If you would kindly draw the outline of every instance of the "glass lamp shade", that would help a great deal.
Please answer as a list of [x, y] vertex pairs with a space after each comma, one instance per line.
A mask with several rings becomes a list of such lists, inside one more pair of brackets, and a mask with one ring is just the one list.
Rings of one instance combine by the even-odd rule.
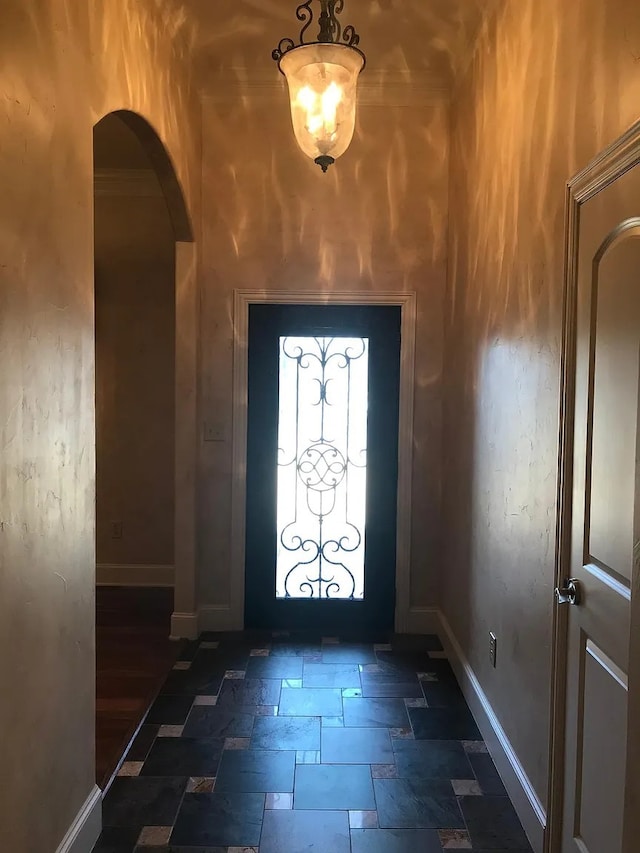
[[358, 50], [346, 45], [330, 43], [315, 43], [293, 48], [280, 58], [280, 69], [287, 79], [294, 133], [299, 146], [306, 155], [321, 165], [323, 170], [346, 151], [353, 137], [355, 127], [357, 84], [359, 75], [365, 64], [364, 55]]

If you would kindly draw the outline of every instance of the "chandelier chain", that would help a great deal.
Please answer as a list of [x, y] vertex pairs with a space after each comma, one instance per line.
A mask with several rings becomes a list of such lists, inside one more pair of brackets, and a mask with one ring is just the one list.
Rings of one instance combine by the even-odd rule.
[[307, 32], [315, 20], [313, 5], [314, 0], [306, 0], [296, 9], [296, 18], [303, 23], [298, 45], [289, 37], [283, 38], [272, 52], [272, 58], [279, 62], [283, 55], [289, 51], [301, 46], [314, 43], [327, 44], [344, 44], [350, 47], [357, 47], [360, 41], [360, 37], [353, 26], [349, 25], [343, 29], [338, 19], [344, 8], [344, 0], [320, 0], [319, 31], [316, 42], [306, 40]]

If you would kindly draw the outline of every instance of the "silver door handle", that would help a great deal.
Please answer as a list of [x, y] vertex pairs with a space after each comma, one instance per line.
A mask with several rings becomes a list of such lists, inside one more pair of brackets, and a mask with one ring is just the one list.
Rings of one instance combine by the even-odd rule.
[[567, 604], [577, 606], [581, 604], [581, 594], [580, 583], [576, 578], [563, 581], [563, 586], [555, 589], [555, 594], [558, 604]]

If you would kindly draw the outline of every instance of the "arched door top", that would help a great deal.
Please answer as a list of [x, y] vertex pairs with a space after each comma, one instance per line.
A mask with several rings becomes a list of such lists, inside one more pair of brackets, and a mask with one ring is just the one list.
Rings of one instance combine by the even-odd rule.
[[94, 128], [94, 134], [102, 123], [116, 118], [121, 121], [134, 133], [145, 152], [156, 174], [164, 195], [177, 242], [192, 242], [194, 238], [192, 225], [185, 201], [183, 192], [172, 161], [162, 141], [153, 127], [143, 116], [130, 110], [123, 109], [110, 112], [97, 122]]

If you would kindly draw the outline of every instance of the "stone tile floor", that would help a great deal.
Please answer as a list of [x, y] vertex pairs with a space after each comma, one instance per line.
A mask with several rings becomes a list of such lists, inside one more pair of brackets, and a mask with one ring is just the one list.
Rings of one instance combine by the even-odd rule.
[[206, 634], [186, 647], [147, 716], [103, 802], [103, 831], [93, 853], [405, 853], [439, 853], [449, 850], [472, 850], [478, 853], [530, 853], [531, 849], [436, 636], [394, 636], [380, 643], [314, 636], [244, 632], [236, 634]]

